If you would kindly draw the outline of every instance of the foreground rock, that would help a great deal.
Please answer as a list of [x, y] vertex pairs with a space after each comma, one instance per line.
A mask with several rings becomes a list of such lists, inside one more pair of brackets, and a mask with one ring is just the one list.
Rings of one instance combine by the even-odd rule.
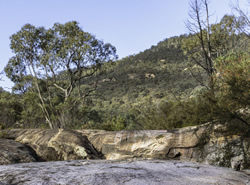
[[15, 141], [6, 139], [1, 139], [0, 137], [0, 165], [3, 164], [8, 164], [26, 162], [36, 162], [38, 158], [36, 155], [36, 153], [29, 147]]
[[101, 159], [101, 156], [95, 149], [89, 141], [87, 137], [80, 134], [74, 131], [70, 130], [50, 129], [46, 130], [40, 129], [28, 129], [24, 130], [11, 130], [7, 137], [10, 138], [15, 139], [16, 141], [26, 145], [30, 147], [34, 150], [41, 160], [45, 161], [66, 160], [94, 159]]
[[153, 160], [155, 161], [109, 161], [91, 160], [89, 161], [70, 161], [52, 162], [19, 164], [0, 166], [0, 184], [3, 185], [11, 184], [28, 185], [40, 185], [44, 184], [48, 185], [79, 184], [79, 185], [83, 184], [108, 185], [113, 184], [117, 185], [121, 184], [134, 185], [132, 184], [141, 185], [163, 185], [161, 184], [170, 185], [176, 184], [181, 185], [204, 185], [213, 184], [228, 185], [226, 184], [235, 185], [246, 185], [250, 184], [250, 180], [249, 176], [241, 172], [234, 171], [226, 168], [197, 164], [189, 162], [167, 161]]

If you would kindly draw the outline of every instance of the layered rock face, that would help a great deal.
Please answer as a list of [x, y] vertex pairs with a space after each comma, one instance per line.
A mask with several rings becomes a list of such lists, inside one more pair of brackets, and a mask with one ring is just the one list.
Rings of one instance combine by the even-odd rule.
[[0, 166], [0, 185], [18, 184], [19, 185], [36, 185], [40, 184], [53, 185], [75, 184], [82, 185], [89, 185], [93, 184], [98, 185], [163, 185], [209, 185], [213, 184], [226, 185], [246, 185], [250, 184], [249, 176], [242, 172], [238, 172], [231, 169], [206, 165], [202, 164], [197, 164], [189, 162], [152, 160], [148, 161], [146, 160], [140, 161], [107, 161], [103, 160], [79, 161], [73, 161], [47, 162], [39, 163], [19, 164]]
[[159, 131], [155, 130], [147, 131], [122, 131], [118, 132], [90, 131], [78, 131], [87, 136], [90, 141], [99, 152], [103, 153], [106, 159], [112, 160], [134, 158], [166, 159], [171, 159], [191, 161], [202, 162], [208, 164], [230, 167], [238, 170], [250, 168], [250, 137], [243, 137], [241, 136], [223, 132], [224, 126], [220, 125], [204, 124], [206, 125], [190, 127], [168, 131]]
[[129, 131], [111, 132], [91, 130], [80, 130], [76, 131], [64, 130], [44, 130], [38, 129], [16, 130], [11, 130], [7, 133], [8, 137], [13, 139], [32, 148], [41, 159], [46, 161], [57, 160], [95, 159], [101, 159], [116, 160], [140, 158], [145, 159], [170, 159], [201, 162], [203, 163], [230, 167], [239, 170], [245, 169], [250, 167], [250, 138], [242, 135], [223, 132], [224, 126], [211, 124], [204, 124], [206, 125], [185, 128], [168, 131], [167, 130], [159, 131], [155, 130], [147, 131]]

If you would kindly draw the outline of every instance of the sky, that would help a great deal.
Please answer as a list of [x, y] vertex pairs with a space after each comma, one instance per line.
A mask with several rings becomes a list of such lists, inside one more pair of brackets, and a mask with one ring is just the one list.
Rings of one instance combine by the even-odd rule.
[[[0, 0], [0, 22], [1, 26], [0, 33], [0, 72], [4, 69], [9, 59], [14, 55], [9, 47], [10, 43], [10, 36], [20, 30], [23, 25], [29, 23], [35, 26], [43, 26], [50, 29], [54, 23], [65, 23], [73, 20], [77, 21], [85, 32], [91, 33], [99, 39], [109, 43], [116, 47], [119, 58], [121, 58], [138, 53], [147, 49], [161, 41], [167, 38], [180, 35], [188, 32], [184, 22], [188, 19], [189, 0]], [[231, 14], [230, 3], [237, 0], [210, 0], [210, 10], [212, 22], [218, 22], [224, 14]], [[0, 86], [8, 90], [13, 84], [3, 75], [3, 81], [0, 81]], [[243, 9], [247, 9], [247, 0], [239, 0], [240, 5]]]

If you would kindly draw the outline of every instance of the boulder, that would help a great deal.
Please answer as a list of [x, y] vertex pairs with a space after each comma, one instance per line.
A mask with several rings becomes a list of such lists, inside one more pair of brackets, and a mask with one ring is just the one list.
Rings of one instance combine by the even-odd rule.
[[13, 140], [6, 139], [0, 138], [0, 165], [7, 164], [18, 163], [35, 162], [39, 159], [38, 158], [36, 154], [33, 150], [33, 149], [29, 147], [17, 142]]

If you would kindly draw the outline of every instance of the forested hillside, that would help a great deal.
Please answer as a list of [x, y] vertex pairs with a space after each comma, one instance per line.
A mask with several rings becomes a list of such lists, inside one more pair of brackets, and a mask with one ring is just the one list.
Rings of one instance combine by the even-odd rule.
[[102, 70], [95, 77], [91, 77], [88, 82], [90, 84], [96, 82], [96, 93], [102, 97], [93, 98], [93, 111], [101, 115], [100, 119], [106, 119], [109, 127], [110, 127], [109, 123], [111, 122], [123, 128], [136, 129], [140, 129], [145, 126], [143, 122], [149, 119], [148, 117], [149, 111], [153, 111], [154, 107], [165, 103], [166, 102], [175, 101], [176, 96], [180, 97], [188, 97], [198, 89], [199, 91], [199, 83], [193, 78], [190, 70], [195, 71], [197, 66], [191, 63], [189, 63], [181, 48], [182, 39], [188, 36], [181, 36], [167, 39], [152, 47], [138, 54], [124, 58], [115, 62], [105, 64]]
[[[81, 121], [80, 125], [70, 125], [75, 127], [83, 126], [89, 128], [101, 126], [103, 123], [108, 124], [113, 121], [121, 122], [121, 129], [132, 124], [130, 129], [142, 127], [135, 122], [138, 115], [142, 116], [141, 111], [146, 111], [148, 104], [158, 104], [164, 101], [173, 100], [175, 95], [178, 96], [183, 95], [188, 96], [199, 83], [192, 77], [189, 68], [188, 61], [181, 48], [182, 39], [188, 36], [181, 36], [167, 39], [136, 55], [127, 57], [117, 61], [111, 61], [103, 64], [102, 68], [97, 71], [96, 75], [88, 77], [81, 82], [89, 92], [84, 101], [85, 106], [79, 122]], [[9, 99], [1, 105], [9, 106], [10, 110], [5, 110], [9, 113], [2, 116], [8, 119], [3, 122], [14, 123], [18, 120], [26, 114], [32, 113], [32, 118], [27, 115], [28, 121], [23, 126], [33, 126], [38, 127], [44, 124], [45, 121], [39, 110], [39, 107], [35, 107], [32, 97], [26, 93], [27, 89], [20, 92], [24, 88], [17, 85], [13, 89], [16, 93], [12, 95], [2, 90], [1, 99]], [[26, 111], [22, 110], [21, 102], [22, 96], [26, 97], [24, 106], [31, 106]], [[64, 79], [64, 71], [59, 74]], [[194, 68], [197, 66], [189, 64]], [[10, 116], [11, 113], [16, 116]], [[17, 98], [19, 101], [15, 101]], [[7, 98], [9, 95], [10, 99]]]
[[[20, 31], [11, 36], [11, 49], [15, 55], [10, 59], [5, 69], [5, 73], [15, 84], [11, 93], [0, 88], [0, 128], [11, 128], [15, 127], [28, 128], [77, 128], [115, 130], [132, 129], [164, 129], [175, 128], [215, 121], [226, 122], [235, 119], [249, 128], [250, 85], [249, 80], [250, 68], [249, 51], [250, 46], [249, 35], [246, 31], [249, 25], [241, 16], [225, 15], [218, 23], [203, 27], [199, 19], [194, 21], [189, 28], [191, 33], [166, 39], [140, 53], [117, 60], [116, 49], [111, 44], [98, 40], [93, 35], [83, 31], [77, 22], [73, 21], [65, 24], [56, 24], [51, 28], [35, 27], [29, 24], [22, 27]], [[193, 25], [200, 25], [199, 30], [192, 30]]]

